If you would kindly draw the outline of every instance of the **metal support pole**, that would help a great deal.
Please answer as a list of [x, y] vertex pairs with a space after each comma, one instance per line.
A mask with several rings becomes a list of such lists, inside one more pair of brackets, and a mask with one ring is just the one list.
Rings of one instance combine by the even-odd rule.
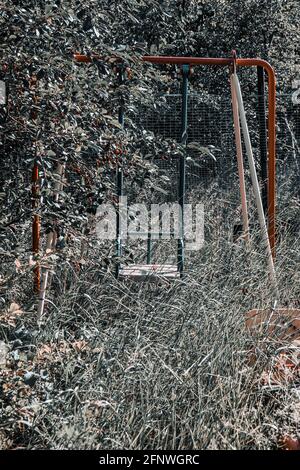
[[[183, 273], [184, 261], [184, 213], [185, 191], [186, 167], [186, 147], [184, 149], [184, 153], [180, 156], [179, 165], [179, 199], [178, 201], [181, 209], [180, 220], [180, 236], [178, 240], [178, 268], [181, 277]], [[181, 120], [181, 144], [185, 147], [187, 143], [188, 112], [188, 82], [190, 70], [190, 67], [187, 63], [182, 66], [182, 75], [183, 79], [182, 84], [182, 105]]]
[[[122, 255], [122, 250], [121, 227], [120, 201], [123, 194], [123, 176], [122, 161], [117, 163], [116, 172], [117, 195], [118, 197], [118, 207], [116, 225], [116, 236], [117, 234], [116, 243], [116, 253], [117, 257], [116, 270], [116, 279], [119, 275], [120, 265], [120, 259]], [[123, 63], [119, 63], [117, 71], [118, 75], [118, 79], [119, 85], [124, 84], [125, 80], [125, 68]], [[122, 97], [121, 101], [118, 114], [118, 120], [123, 129], [124, 127], [124, 121], [125, 117], [124, 102]], [[118, 156], [122, 159], [122, 153]]]
[[[32, 251], [34, 256], [37, 257], [39, 253], [40, 239], [40, 218], [36, 211], [38, 210], [38, 194], [39, 186], [38, 188], [39, 182], [39, 171], [37, 163], [35, 161], [32, 173], [32, 206], [34, 213], [33, 212], [32, 235]], [[40, 269], [39, 262], [36, 258], [36, 265], [34, 268], [34, 290], [37, 294], [39, 292], [40, 284]]]
[[261, 231], [263, 242], [264, 240], [271, 280], [276, 291], [277, 299], [279, 297], [273, 258], [272, 251], [268, 234], [263, 208], [260, 191], [252, 148], [246, 116], [240, 84], [237, 75], [233, 73], [233, 81], [238, 102], [239, 112], [244, 138], [246, 150], [248, 157], [249, 164], [252, 183], [255, 197]]
[[147, 242], [147, 264], [151, 264], [152, 252], [152, 244], [151, 231], [149, 230]]
[[122, 196], [123, 192], [123, 172], [121, 167], [117, 167], [117, 189], [118, 203], [118, 207], [116, 225], [117, 238], [116, 239], [116, 253], [117, 257], [116, 270], [116, 277], [118, 278], [119, 274], [120, 264], [120, 258], [122, 255], [122, 245], [121, 232], [120, 234], [121, 228], [121, 223], [120, 204], [120, 200]]
[[259, 125], [260, 156], [261, 170], [262, 192], [262, 200], [265, 217], [268, 215], [268, 168], [267, 155], [268, 151], [267, 146], [267, 133], [266, 112], [265, 85], [264, 70], [262, 66], [257, 66], [258, 88], [258, 110], [257, 110]]

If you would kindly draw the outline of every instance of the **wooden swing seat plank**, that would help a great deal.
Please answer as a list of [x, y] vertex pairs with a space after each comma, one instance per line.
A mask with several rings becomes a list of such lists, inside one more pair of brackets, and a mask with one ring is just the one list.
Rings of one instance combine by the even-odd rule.
[[133, 280], [147, 280], [172, 279], [176, 279], [180, 278], [180, 274], [178, 270], [176, 265], [172, 265], [164, 264], [161, 265], [157, 264], [132, 264], [134, 265], [122, 266], [120, 267], [119, 276], [121, 278], [130, 278]]

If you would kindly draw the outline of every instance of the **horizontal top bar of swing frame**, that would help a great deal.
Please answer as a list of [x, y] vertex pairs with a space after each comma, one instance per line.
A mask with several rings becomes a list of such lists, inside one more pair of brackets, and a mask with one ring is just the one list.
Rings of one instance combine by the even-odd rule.
[[[143, 56], [143, 61], [148, 62], [162, 64], [173, 64], [206, 65], [210, 65], [229, 66], [234, 64], [234, 58], [215, 58], [193, 57], [187, 57], [165, 56]], [[258, 58], [239, 58], [235, 60], [237, 66], [252, 66], [256, 65], [265, 67], [266, 69], [273, 70], [270, 64], [266, 61], [262, 59]]]

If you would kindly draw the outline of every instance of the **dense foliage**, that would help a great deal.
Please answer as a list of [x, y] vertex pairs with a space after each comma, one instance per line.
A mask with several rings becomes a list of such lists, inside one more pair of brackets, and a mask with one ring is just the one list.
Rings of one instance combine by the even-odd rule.
[[[297, 0], [29, 0], [1, 0], [0, 5], [0, 80], [6, 82], [9, 103], [0, 106], [0, 204], [0, 377], [0, 447], [59, 448], [123, 448], [268, 448], [277, 446], [280, 425], [292, 433], [299, 418], [299, 408], [290, 413], [290, 404], [299, 391], [287, 387], [274, 389], [261, 374], [278, 344], [271, 344], [260, 352], [262, 361], [250, 372], [247, 354], [253, 346], [242, 327], [241, 314], [255, 302], [262, 305], [270, 304], [270, 293], [255, 243], [249, 251], [250, 265], [244, 251], [222, 239], [217, 217], [210, 201], [218, 198], [225, 212], [230, 194], [212, 192], [208, 194], [210, 245], [202, 255], [192, 261], [192, 275], [180, 286], [140, 290], [135, 286], [120, 285], [105, 269], [113, 256], [108, 246], [96, 251], [87, 250], [89, 217], [102, 201], [116, 202], [115, 169], [120, 160], [133, 192], [162, 185], [152, 157], [183, 151], [179, 144], [158, 138], [141, 126], [138, 117], [146, 110], [165, 105], [164, 94], [178, 90], [181, 75], [172, 66], [158, 67], [142, 62], [141, 57], [148, 54], [227, 57], [235, 47], [240, 56], [263, 57], [276, 65], [280, 90], [287, 90], [299, 75], [299, 6]], [[51, 270], [49, 295], [44, 328], [37, 329], [36, 300], [32, 288], [31, 230], [32, 215], [31, 172], [36, 162], [40, 175], [37, 211], [42, 221], [41, 261]], [[280, 275], [284, 303], [299, 297], [297, 271], [299, 247], [293, 240], [280, 248]], [[210, 101], [214, 91], [224, 95], [227, 71], [198, 69], [191, 78], [191, 86]], [[64, 185], [57, 201], [52, 198], [52, 193], [58, 162], [65, 166]], [[45, 253], [45, 234], [55, 227], [58, 235], [54, 254]], [[252, 92], [256, 86], [254, 74], [242, 73], [244, 92]], [[76, 52], [93, 56], [91, 64], [77, 64], [73, 57]], [[126, 66], [125, 81], [121, 85], [115, 70], [120, 59]], [[120, 105], [126, 110], [126, 130], [117, 122]], [[299, 204], [296, 200], [294, 219], [299, 215]], [[262, 382], [267, 389], [266, 395], [259, 386]], [[255, 279], [250, 286], [244, 279]]]
[[[47, 201], [47, 184], [51, 179], [54, 161], [67, 161], [67, 170], [82, 175], [85, 184], [78, 183], [64, 203], [69, 220], [76, 209], [85, 213], [88, 206], [98, 203], [111, 187], [112, 181], [103, 179], [103, 168], [113, 165], [121, 139], [126, 148], [128, 159], [133, 161], [131, 171], [140, 163], [139, 157], [159, 152], [159, 143], [144, 138], [140, 127], [135, 126], [133, 120], [128, 121], [126, 138], [123, 136], [117, 121], [117, 116], [121, 95], [133, 114], [138, 114], [142, 104], [151, 101], [156, 94], [166, 92], [173, 80], [171, 68], [165, 76], [164, 68], [154, 68], [141, 62], [141, 55], [146, 54], [212, 56], [226, 56], [236, 47], [240, 56], [260, 56], [271, 60], [277, 66], [280, 84], [286, 83], [290, 86], [293, 79], [297, 78], [298, 43], [297, 38], [297, 20], [299, 16], [298, 2], [277, 0], [258, 2], [253, 0], [228, 2], [217, 0], [208, 2], [188, 1], [93, 1], [85, 2], [72, 0], [51, 2], [30, 0], [25, 3], [21, 1], [2, 2], [1, 21], [1, 78], [7, 82], [9, 89], [8, 115], [2, 124], [1, 155], [5, 176], [12, 180], [6, 207], [14, 206], [12, 219], [22, 217], [28, 206], [28, 184], [33, 161], [37, 157], [44, 182], [45, 205]], [[132, 78], [127, 77], [125, 85], [119, 86], [113, 72], [115, 57], [124, 59], [132, 71]], [[96, 53], [104, 58], [90, 65], [76, 65], [72, 57], [75, 52]], [[215, 78], [201, 72], [193, 78], [193, 85], [218, 86]], [[219, 86], [224, 87], [223, 74], [219, 79]], [[256, 84], [252, 76], [252, 88]], [[12, 221], [10, 217], [3, 222]]]

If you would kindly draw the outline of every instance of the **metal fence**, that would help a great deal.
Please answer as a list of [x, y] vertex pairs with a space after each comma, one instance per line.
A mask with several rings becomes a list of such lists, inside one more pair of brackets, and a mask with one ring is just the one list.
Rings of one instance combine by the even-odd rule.
[[[238, 177], [232, 113], [230, 95], [207, 93], [200, 94], [190, 93], [188, 100], [188, 144], [186, 178], [186, 189], [205, 188], [214, 183], [225, 189], [238, 188]], [[277, 186], [279, 203], [283, 206], [282, 201], [294, 197], [298, 202], [300, 197], [300, 106], [292, 103], [292, 93], [288, 95], [277, 95]], [[165, 95], [156, 100], [156, 107], [145, 106], [140, 108], [140, 113], [134, 117], [136, 124], [162, 138], [175, 140], [179, 142], [181, 138], [181, 95], [177, 93]], [[29, 187], [31, 176], [25, 167], [25, 160], [33, 157], [25, 152], [17, 155], [13, 152], [11, 157], [5, 159], [2, 166], [2, 176], [12, 192], [14, 187]], [[152, 192], [148, 191], [155, 202], [168, 198], [176, 200], [177, 184], [179, 172], [178, 165], [178, 156], [174, 157], [170, 151], [168, 157], [163, 159], [154, 159], [159, 168], [172, 181], [163, 188], [150, 187]], [[244, 97], [254, 154], [259, 175], [261, 171], [260, 162], [259, 129], [258, 118], [261, 111], [257, 104], [257, 97], [246, 93]], [[78, 180], [78, 176], [68, 167], [68, 182]], [[246, 163], [246, 183], [250, 187], [250, 174]], [[111, 179], [115, 178], [115, 170], [105, 176]], [[234, 200], [238, 201], [238, 191], [232, 191]], [[161, 189], [165, 189], [167, 196], [161, 193]], [[15, 185], [8, 185], [12, 179]], [[10, 172], [13, 164], [14, 173]]]
[[[229, 188], [237, 183], [237, 169], [233, 122], [230, 95], [226, 98], [212, 95], [204, 98], [198, 94], [189, 94], [188, 121], [187, 189], [199, 183], [208, 184], [217, 179], [220, 185], [225, 186]], [[292, 95], [279, 95], [277, 99], [277, 180], [279, 192], [289, 181], [292, 191], [299, 192], [300, 164], [300, 106], [292, 103]], [[138, 119], [141, 125], [149, 131], [166, 139], [174, 139], [179, 142], [181, 130], [181, 94], [170, 94], [165, 96], [165, 104], [153, 109], [143, 109]], [[257, 97], [247, 96], [245, 104], [252, 143], [258, 171], [260, 174], [259, 115], [262, 111], [257, 104]], [[159, 167], [175, 177], [177, 172], [177, 163], [170, 156], [169, 160], [155, 161]], [[246, 167], [246, 179], [250, 177]], [[197, 143], [202, 149], [197, 148], [193, 143]]]

